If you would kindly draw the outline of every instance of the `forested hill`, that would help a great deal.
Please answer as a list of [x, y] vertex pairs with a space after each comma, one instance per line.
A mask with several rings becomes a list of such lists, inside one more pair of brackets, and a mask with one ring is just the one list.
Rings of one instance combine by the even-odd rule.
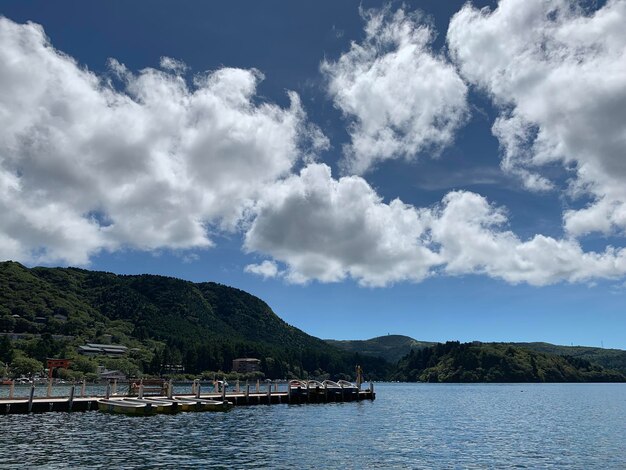
[[407, 336], [399, 335], [387, 335], [364, 340], [335, 340], [327, 339], [326, 342], [343, 350], [353, 353], [359, 353], [365, 355], [377, 357], [382, 357], [392, 363], [396, 363], [413, 349], [419, 349], [432, 346], [436, 344], [435, 342], [419, 341]]
[[383, 359], [365, 358], [336, 349], [320, 339], [310, 336], [280, 319], [264, 301], [241, 290], [211, 282], [195, 283], [173, 278], [153, 275], [123, 275], [72, 268], [27, 268], [16, 262], [1, 262], [0, 267], [0, 332], [44, 334], [50, 343], [49, 335], [64, 335], [69, 337], [47, 346], [47, 354], [71, 355], [77, 345], [87, 342], [104, 342], [108, 340], [135, 348], [137, 357], [132, 358], [142, 372], [157, 373], [164, 364], [182, 364], [190, 374], [210, 370], [230, 370], [232, 359], [238, 357], [256, 357], [261, 359], [264, 372], [271, 378], [285, 377], [289, 374], [303, 376], [309, 373], [319, 375], [327, 373], [335, 377], [352, 372], [358, 360], [374, 377], [388, 373], [388, 366]]
[[[457, 343], [436, 344], [416, 341], [406, 336], [390, 335], [363, 341], [326, 341], [310, 336], [280, 319], [264, 301], [241, 290], [211, 282], [195, 283], [169, 277], [150, 275], [123, 275], [72, 268], [27, 268], [16, 262], [0, 262], [0, 376], [8, 370], [13, 374], [40, 371], [46, 358], [60, 357], [74, 359], [71, 379], [84, 374], [95, 374], [96, 364], [121, 370], [130, 375], [172, 373], [172, 365], [192, 376], [213, 371], [230, 371], [233, 358], [253, 357], [261, 359], [262, 371], [268, 378], [302, 377], [354, 379], [354, 365], [361, 364], [368, 380], [386, 379], [452, 382], [623, 381], [624, 375], [601, 367], [603, 361], [610, 367], [623, 367], [625, 351], [598, 350], [599, 348], [567, 348], [541, 343], [512, 345], [493, 343]], [[128, 354], [122, 358], [78, 358], [77, 347], [86, 343], [110, 343], [128, 346]]]
[[442, 382], [626, 382], [626, 376], [618, 371], [605, 369], [584, 359], [538, 352], [515, 346], [493, 343], [470, 343], [449, 342], [426, 348], [413, 350], [399, 362], [394, 379], [402, 381]]
[[582, 346], [566, 346], [558, 345], [542, 342], [530, 342], [526, 343], [502, 343], [504, 344], [527, 349], [538, 352], [549, 354], [556, 354], [585, 360], [602, 366], [609, 369], [614, 369], [626, 374], [626, 351], [618, 349], [608, 349], [596, 347]]
[[[564, 346], [541, 342], [521, 342], [517, 343], [493, 343], [516, 348], [522, 348], [537, 352], [581, 359], [608, 369], [614, 369], [626, 375], [626, 351], [617, 349], [607, 349], [595, 347], [579, 346]], [[409, 336], [397, 335], [388, 335], [365, 340], [325, 340], [330, 344], [353, 353], [359, 353], [363, 355], [384, 357], [387, 361], [395, 364], [412, 350], [433, 346], [438, 343], [415, 340]]]

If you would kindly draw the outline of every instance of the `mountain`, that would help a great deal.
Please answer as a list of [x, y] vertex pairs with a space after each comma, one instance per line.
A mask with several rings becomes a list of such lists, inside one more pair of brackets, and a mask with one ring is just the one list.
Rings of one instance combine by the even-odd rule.
[[[504, 343], [493, 343], [507, 346], [518, 347], [537, 352], [581, 359], [608, 369], [614, 369], [626, 375], [626, 351], [617, 349], [607, 349], [595, 347], [577, 346], [564, 346], [541, 342], [508, 342]], [[413, 349], [420, 349], [433, 346], [438, 343], [419, 341], [407, 336], [397, 335], [388, 335], [365, 340], [354, 340], [350, 341], [326, 340], [326, 342], [343, 350], [364, 355], [382, 357], [391, 363], [395, 364]]]
[[[127, 345], [135, 351], [132, 359], [140, 371], [156, 373], [165, 365], [181, 363], [190, 374], [210, 370], [230, 370], [232, 359], [238, 357], [256, 357], [261, 359], [263, 371], [271, 378], [328, 374], [334, 377], [351, 375], [357, 363], [374, 378], [384, 376], [390, 368], [383, 359], [363, 358], [358, 354], [342, 351], [284, 322], [260, 299], [242, 290], [210, 282], [197, 283], [156, 275], [120, 275], [74, 268], [27, 268], [16, 262], [1, 262], [0, 267], [0, 332], [40, 334], [38, 342], [46, 341], [46, 345], [34, 346], [23, 341], [16, 344], [27, 355], [42, 360], [51, 355], [71, 355], [76, 346], [88, 342], [111, 342]], [[53, 340], [50, 335], [65, 335], [63, 339]]]
[[[458, 343], [437, 344], [417, 341], [407, 336], [389, 335], [362, 341], [325, 341], [311, 336], [283, 321], [260, 299], [239, 289], [210, 282], [196, 283], [164, 276], [146, 275], [120, 275], [74, 268], [27, 268], [16, 262], [1, 262], [0, 267], [0, 373], [7, 363], [13, 372], [42, 369], [45, 358], [61, 357], [74, 359], [74, 374], [93, 374], [98, 363], [131, 374], [157, 374], [182, 368], [190, 375], [231, 370], [232, 359], [239, 357], [260, 358], [262, 371], [269, 378], [299, 377], [336, 378], [353, 378], [355, 364], [361, 365], [369, 380], [383, 379], [441, 381], [615, 381], [625, 379], [619, 372], [604, 369], [600, 365], [625, 370], [626, 351], [557, 346], [544, 343], [472, 343], [465, 345]], [[130, 349], [124, 358], [98, 358], [94, 360], [78, 356], [75, 348], [88, 342], [122, 344]]]
[[381, 357], [391, 363], [396, 363], [413, 349], [418, 349], [435, 345], [435, 342], [418, 341], [410, 337], [401, 335], [387, 335], [365, 340], [334, 340], [330, 339], [324, 340], [329, 344], [343, 350], [353, 353], [357, 353], [370, 356]]
[[595, 347], [579, 346], [564, 346], [541, 342], [531, 342], [527, 343], [501, 343], [508, 345], [525, 348], [533, 351], [582, 359], [609, 369], [614, 369], [626, 374], [626, 351], [617, 349], [607, 349]]
[[502, 344], [474, 342], [470, 343], [449, 342], [426, 348], [413, 350], [399, 362], [394, 378], [401, 381], [444, 382], [626, 382], [626, 376], [619, 372], [607, 369], [583, 359], [533, 351], [525, 348]]

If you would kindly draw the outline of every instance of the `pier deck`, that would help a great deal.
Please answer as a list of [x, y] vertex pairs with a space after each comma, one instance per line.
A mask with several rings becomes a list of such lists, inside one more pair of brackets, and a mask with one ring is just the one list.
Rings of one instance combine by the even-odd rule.
[[[236, 406], [321, 403], [375, 400], [375, 392], [369, 390], [362, 390], [357, 393], [333, 394], [326, 393], [322, 390], [318, 391], [309, 390], [313, 393], [289, 393], [284, 391], [278, 392], [274, 391], [268, 392], [250, 392], [202, 393], [198, 397], [205, 399], [227, 400]], [[89, 396], [87, 397], [75, 397], [71, 399], [67, 397], [35, 397], [31, 399], [27, 397], [23, 397], [11, 399], [4, 398], [0, 400], [0, 414], [17, 414], [51, 412], [89, 411], [98, 409], [97, 401], [105, 396]], [[198, 396], [192, 394], [174, 394], [173, 397], [193, 398]], [[124, 399], [127, 395], [111, 395], [110, 399]], [[157, 398], [160, 396], [152, 395], [149, 398]]]

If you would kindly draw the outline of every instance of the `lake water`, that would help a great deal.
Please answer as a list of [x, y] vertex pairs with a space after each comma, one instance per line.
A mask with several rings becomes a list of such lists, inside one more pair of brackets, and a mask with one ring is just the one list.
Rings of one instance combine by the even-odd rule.
[[489, 385], [376, 384], [377, 399], [371, 402], [313, 405], [283, 405], [238, 407], [227, 413], [185, 413], [147, 417], [130, 417], [91, 412], [0, 416], [0, 468], [38, 467], [43, 468], [278, 468], [499, 468], [626, 469], [626, 384], [523, 384]]

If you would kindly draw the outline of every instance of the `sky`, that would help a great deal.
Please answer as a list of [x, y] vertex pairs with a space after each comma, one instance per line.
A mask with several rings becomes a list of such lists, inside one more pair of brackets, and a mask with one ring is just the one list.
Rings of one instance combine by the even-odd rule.
[[238, 287], [262, 298], [287, 322], [318, 338], [363, 339], [389, 334], [402, 334], [429, 341], [535, 341], [626, 349], [626, 28], [626, 0], [592, 1], [548, 0], [455, 1], [182, 2], [52, 1], [0, 1], [0, 260], [16, 260], [28, 266], [75, 266], [124, 274], [154, 273], [200, 282], [212, 281]]

